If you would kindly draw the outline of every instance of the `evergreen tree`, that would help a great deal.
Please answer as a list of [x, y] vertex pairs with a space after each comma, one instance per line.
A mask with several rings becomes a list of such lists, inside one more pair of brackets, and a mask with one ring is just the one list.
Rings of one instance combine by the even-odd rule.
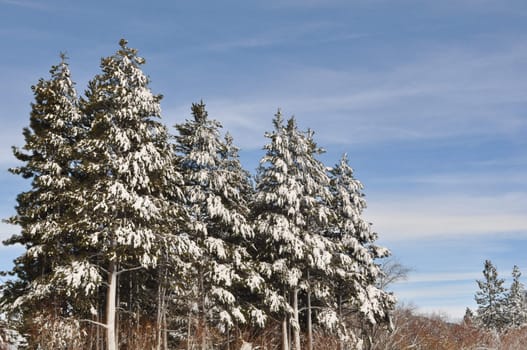
[[[78, 193], [84, 204], [77, 210], [78, 219], [74, 229], [84, 234], [82, 242], [87, 254], [77, 256], [76, 264], [84, 267], [81, 272], [96, 270], [94, 284], [102, 287], [101, 280], [106, 277], [105, 288], [100, 288], [100, 293], [105, 295], [105, 316], [99, 318], [105, 320], [107, 349], [115, 349], [117, 345], [116, 323], [118, 300], [128, 299], [133, 303], [146, 302], [140, 305], [126, 306], [136, 313], [136, 320], [149, 315], [147, 307], [156, 304], [148, 297], [157, 289], [155, 283], [149, 277], [157, 263], [164, 240], [174, 238], [168, 234], [179, 229], [171, 226], [170, 214], [174, 212], [174, 203], [169, 200], [177, 189], [177, 174], [172, 166], [172, 153], [165, 127], [156, 119], [160, 117], [159, 95], [153, 95], [148, 86], [149, 80], [140, 69], [145, 60], [137, 56], [137, 51], [128, 47], [126, 40], [121, 40], [119, 50], [113, 55], [101, 60], [102, 73], [89, 82], [89, 87], [81, 106], [88, 119], [89, 131], [80, 144], [82, 155], [80, 168], [83, 178]], [[121, 298], [117, 291], [119, 285], [136, 285], [132, 289], [136, 294], [128, 298]]]
[[473, 324], [475, 316], [473, 312], [468, 306], [465, 311], [465, 314], [463, 318], [463, 324], [469, 326], [470, 326]]
[[526, 294], [524, 285], [520, 281], [521, 273], [518, 266], [514, 265], [512, 273], [513, 280], [510, 287], [509, 291], [506, 296], [506, 303], [505, 318], [508, 326], [515, 327], [521, 326], [527, 322], [527, 305]]
[[[312, 139], [312, 134], [299, 131], [294, 118], [289, 119], [285, 126], [279, 110], [273, 121], [275, 130], [264, 135], [271, 140], [264, 148], [266, 153], [261, 160], [258, 172], [254, 205], [255, 227], [257, 233], [258, 255], [267, 282], [272, 288], [267, 294], [268, 310], [282, 317], [282, 349], [288, 349], [290, 340], [287, 335], [288, 318], [293, 327], [293, 337], [294, 347], [300, 350], [299, 291], [308, 289], [310, 272], [327, 270], [332, 256], [327, 252], [331, 243], [320, 234], [320, 227], [328, 222], [329, 211], [325, 205], [329, 196], [327, 188], [329, 180], [322, 163], [315, 158], [319, 151]], [[320, 290], [320, 295], [324, 294], [325, 290]]]
[[[13, 236], [4, 243], [8, 245], [21, 244], [26, 248], [25, 252], [15, 260], [15, 266], [12, 272], [17, 278], [6, 282], [2, 289], [0, 305], [4, 311], [18, 312], [23, 324], [21, 332], [28, 334], [30, 346], [38, 346], [38, 339], [31, 339], [34, 334], [29, 331], [40, 314], [45, 317], [51, 314], [69, 318], [78, 310], [83, 301], [74, 297], [65, 287], [70, 276], [65, 275], [65, 265], [77, 252], [76, 242], [80, 238], [78, 234], [71, 231], [69, 224], [75, 219], [75, 208], [80, 204], [74, 193], [78, 182], [77, 170], [78, 158], [77, 142], [83, 137], [84, 131], [76, 93], [65, 55], [61, 55], [62, 61], [50, 70], [51, 76], [49, 80], [42, 79], [32, 88], [35, 100], [31, 105], [30, 124], [23, 132], [25, 143], [22, 149], [14, 148], [14, 156], [25, 164], [9, 170], [32, 181], [30, 189], [17, 195], [17, 214], [7, 221], [21, 227], [21, 233]], [[90, 291], [91, 286], [85, 285], [86, 290]]]
[[208, 336], [210, 332], [209, 325], [215, 325], [221, 330], [227, 330], [237, 323], [242, 325], [252, 318], [262, 326], [265, 319], [263, 313], [251, 304], [242, 304], [235, 293], [257, 291], [262, 287], [262, 279], [254, 268], [248, 248], [254, 234], [253, 229], [248, 219], [248, 201], [252, 191], [247, 172], [242, 169], [237, 156], [237, 150], [232, 144], [232, 139], [228, 135], [225, 141], [220, 138], [221, 123], [209, 118], [202, 102], [192, 106], [192, 119], [175, 126], [178, 132], [175, 147], [179, 166], [184, 177], [184, 184], [190, 218], [188, 229], [190, 237], [201, 252], [199, 260], [194, 261], [194, 297], [199, 325], [202, 329], [202, 350], [210, 346]]
[[[372, 326], [389, 321], [389, 316], [395, 305], [395, 297], [376, 286], [377, 280], [382, 276], [382, 272], [375, 259], [388, 257], [390, 253], [386, 248], [375, 245], [377, 234], [371, 230], [371, 225], [363, 219], [362, 214], [366, 207], [362, 183], [354, 178], [353, 170], [350, 166], [345, 153], [339, 163], [330, 170], [330, 189], [333, 196], [331, 206], [334, 215], [326, 233], [336, 244], [333, 260], [335, 275], [331, 280], [336, 299], [338, 320], [341, 340], [349, 338], [352, 343], [358, 341], [357, 337], [362, 335], [357, 331], [362, 329], [362, 333], [369, 335]], [[351, 313], [359, 324], [349, 325], [349, 318], [344, 318]]]
[[504, 328], [506, 322], [504, 318], [505, 296], [506, 289], [503, 285], [504, 281], [503, 279], [498, 278], [498, 273], [495, 267], [490, 260], [486, 260], [484, 266], [483, 275], [485, 279], [476, 281], [480, 290], [476, 292], [475, 297], [476, 303], [478, 304], [477, 315], [477, 320], [480, 325], [485, 328], [500, 331]]

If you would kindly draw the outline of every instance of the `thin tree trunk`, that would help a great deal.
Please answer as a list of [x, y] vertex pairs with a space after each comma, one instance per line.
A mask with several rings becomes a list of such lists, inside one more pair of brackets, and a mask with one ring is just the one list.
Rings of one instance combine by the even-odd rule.
[[202, 342], [201, 346], [202, 350], [208, 350], [208, 331], [206, 315], [205, 295], [204, 286], [204, 280], [203, 271], [200, 271], [200, 292], [201, 314], [202, 330], [201, 328], [202, 334]]
[[312, 319], [311, 298], [311, 293], [310, 278], [310, 274], [308, 270], [307, 273], [308, 286], [307, 293], [307, 330], [308, 342], [307, 347], [308, 345], [308, 350], [313, 350], [313, 342], [312, 323]]
[[[101, 340], [100, 339], [100, 326], [97, 325], [96, 328], [96, 350], [100, 350], [100, 344]], [[96, 317], [95, 315], [95, 319], [97, 322], [101, 322], [100, 317], [100, 308], [98, 305], [98, 312]]]
[[226, 337], [227, 335], [227, 340], [226, 347], [227, 345], [227, 350], [230, 350], [230, 328], [227, 328]]
[[192, 323], [191, 315], [191, 311], [189, 311], [188, 317], [187, 334], [187, 350], [190, 350], [191, 348], [190, 344], [191, 330], [191, 321]]
[[307, 335], [308, 339], [307, 343], [308, 350], [313, 350], [313, 340], [312, 323], [312, 319], [311, 298], [311, 293], [308, 289], [307, 294]]
[[156, 326], [157, 330], [156, 335], [156, 350], [161, 350], [161, 307], [162, 309], [161, 302], [161, 283], [163, 282], [158, 281], [159, 285], [158, 284], [157, 297], [157, 305]]
[[[343, 322], [342, 317], [342, 295], [343, 294], [339, 293], [338, 298], [338, 318], [340, 325], [338, 326], [341, 326]], [[339, 350], [344, 350], [344, 345], [342, 337], [339, 340]]]
[[297, 350], [301, 350], [300, 345], [300, 326], [299, 319], [298, 298], [298, 292], [299, 292], [298, 288], [295, 288], [293, 292], [293, 306], [294, 314], [295, 326], [293, 330], [294, 338], [294, 349]]
[[110, 262], [108, 270], [108, 286], [106, 306], [106, 328], [107, 326], [106, 335], [106, 343], [107, 350], [116, 350], [116, 334], [115, 323], [116, 305], [117, 283], [117, 279], [116, 266], [115, 262]]
[[120, 332], [119, 334], [120, 324], [120, 320], [119, 309], [120, 301], [119, 296], [120, 292], [119, 287], [119, 279], [117, 273], [115, 273], [116, 275], [116, 294], [115, 301], [116, 299], [115, 310], [115, 342], [117, 350], [119, 347], [119, 338]]
[[[97, 314], [93, 317], [96, 322], [101, 323], [102, 323], [101, 316], [103, 311], [101, 306], [100, 301], [99, 291], [97, 289], [96, 296], [96, 306]], [[101, 328], [98, 324], [96, 327], [96, 345], [95, 350], [99, 350], [102, 348], [101, 343], [102, 341], [100, 333], [100, 328]]]
[[[163, 314], [163, 350], [168, 350], [168, 341], [167, 322], [167, 317], [166, 306], [165, 307]], [[166, 305], [166, 301], [165, 304]]]
[[167, 349], [164, 346], [164, 330], [166, 330], [166, 326], [163, 325], [166, 320], [166, 292], [164, 287], [162, 286], [165, 281], [164, 277], [163, 280], [159, 282], [158, 288], [157, 309], [157, 316], [156, 321], [157, 325], [157, 342], [156, 346], [157, 350], [161, 350], [163, 346], [165, 350]]

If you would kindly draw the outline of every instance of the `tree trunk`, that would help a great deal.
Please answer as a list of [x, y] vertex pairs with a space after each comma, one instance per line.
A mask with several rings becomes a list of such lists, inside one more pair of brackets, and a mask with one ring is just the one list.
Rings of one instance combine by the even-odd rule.
[[226, 334], [227, 340], [226, 342], [227, 350], [230, 350], [230, 328], [227, 328]]
[[307, 296], [307, 334], [308, 340], [307, 344], [308, 350], [313, 350], [313, 339], [312, 324], [312, 320], [311, 299], [311, 293], [308, 289]]
[[307, 273], [308, 286], [307, 293], [307, 330], [308, 342], [307, 347], [308, 345], [308, 350], [313, 350], [313, 342], [312, 323], [312, 319], [311, 298], [311, 294], [310, 277], [309, 270]]
[[205, 302], [205, 295], [204, 280], [203, 271], [201, 268], [200, 275], [200, 300], [201, 306], [201, 328], [202, 336], [201, 349], [204, 350], [208, 350], [208, 329], [206, 313], [207, 312]]
[[289, 350], [288, 331], [288, 326], [287, 317], [284, 317], [283, 321], [282, 322], [282, 350]]
[[[293, 338], [292, 333], [291, 320], [290, 316], [287, 316], [287, 331], [288, 349], [292, 349], [293, 347]], [[290, 305], [292, 302], [293, 301], [290, 301]]]
[[162, 320], [161, 311], [162, 307], [161, 302], [161, 287], [162, 286], [158, 285], [157, 296], [157, 309], [156, 326], [157, 330], [156, 335], [156, 350], [161, 350], [161, 331], [162, 333], [161, 324], [161, 318]]
[[108, 270], [108, 287], [106, 305], [106, 335], [107, 333], [106, 342], [107, 350], [116, 350], [116, 333], [115, 324], [116, 306], [117, 284], [117, 277], [116, 266], [115, 262], [110, 262]]
[[294, 349], [297, 350], [301, 350], [300, 343], [300, 326], [299, 319], [298, 298], [298, 292], [299, 292], [298, 288], [295, 288], [293, 292], [293, 306], [294, 314], [295, 326], [293, 330], [294, 340]]
[[[95, 350], [100, 350], [101, 348], [101, 342], [100, 327], [98, 326], [96, 326], [96, 346]], [[97, 316], [95, 316], [95, 321], [100, 322], [101, 322], [100, 316], [102, 312], [101, 311], [99, 304], [97, 307], [98, 309]]]
[[[167, 323], [167, 316], [166, 307], [165, 307], [163, 315], [163, 350], [168, 350], [168, 340]], [[166, 303], [165, 304], [166, 306]]]
[[192, 326], [191, 322], [192, 322], [191, 316], [191, 312], [190, 310], [188, 316], [187, 333], [187, 350], [190, 350], [191, 348], [191, 344], [190, 346], [191, 340], [191, 326]]
[[120, 300], [119, 296], [120, 294], [118, 278], [117, 273], [116, 274], [116, 290], [115, 295], [116, 293], [115, 301], [116, 299], [115, 310], [115, 314], [114, 312], [115, 318], [115, 340], [116, 348], [119, 348], [119, 338], [120, 332], [119, 334], [120, 324], [120, 319], [119, 310]]
[[[343, 294], [339, 293], [338, 298], [338, 316], [339, 324], [340, 328], [343, 322], [342, 315], [342, 295]], [[344, 350], [344, 343], [341, 336], [341, 339], [339, 339], [339, 350]]]

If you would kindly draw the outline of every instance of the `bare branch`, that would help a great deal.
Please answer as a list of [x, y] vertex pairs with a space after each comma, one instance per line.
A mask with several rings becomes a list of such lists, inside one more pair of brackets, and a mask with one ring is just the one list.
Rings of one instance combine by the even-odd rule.
[[390, 285], [397, 282], [406, 280], [408, 278], [408, 274], [412, 271], [412, 269], [402, 264], [395, 258], [391, 258], [384, 260], [380, 267], [383, 273], [376, 281], [377, 287], [384, 290]]
[[121, 270], [116, 273], [117, 276], [121, 275], [122, 273], [129, 272], [137, 270], [144, 269], [144, 267], [142, 266], [137, 266], [137, 267], [126, 269]]
[[82, 319], [78, 321], [81, 322], [85, 322], [93, 324], [104, 328], [107, 329], [108, 327], [107, 325], [99, 322], [87, 319]]

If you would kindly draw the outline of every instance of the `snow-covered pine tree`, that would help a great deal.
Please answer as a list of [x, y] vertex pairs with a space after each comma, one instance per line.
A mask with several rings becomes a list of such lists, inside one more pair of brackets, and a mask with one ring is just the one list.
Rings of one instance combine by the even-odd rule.
[[[157, 120], [160, 116], [160, 95], [153, 95], [149, 88], [149, 78], [140, 70], [145, 60], [137, 56], [137, 50], [127, 47], [127, 43], [124, 39], [120, 41], [120, 48], [114, 55], [101, 59], [102, 73], [91, 80], [81, 107], [88, 120], [89, 128], [87, 135], [81, 142], [82, 157], [80, 167], [83, 180], [77, 194], [84, 202], [77, 210], [78, 219], [75, 228], [84, 235], [82, 243], [91, 254], [86, 256], [78, 256], [74, 264], [81, 267], [78, 274], [84, 279], [94, 275], [93, 283], [105, 297], [105, 313], [103, 326], [106, 330], [106, 347], [112, 350], [117, 348], [118, 300], [135, 304], [122, 306], [133, 311], [134, 319], [139, 320], [153, 314], [145, 308], [156, 304], [157, 285], [149, 277], [158, 261], [162, 244], [177, 227], [171, 227], [174, 202], [169, 200], [174, 194], [174, 186], [178, 180], [165, 126]], [[118, 294], [118, 286], [131, 286], [127, 292], [136, 294], [123, 296]]]
[[24, 129], [25, 144], [22, 149], [14, 148], [14, 155], [23, 165], [10, 169], [11, 172], [32, 180], [30, 189], [19, 194], [17, 198], [16, 214], [7, 221], [20, 227], [22, 232], [6, 240], [5, 245], [22, 244], [26, 250], [15, 262], [13, 273], [17, 279], [7, 281], [2, 288], [0, 305], [4, 311], [17, 312], [22, 323], [21, 333], [27, 334], [30, 346], [39, 346], [38, 334], [30, 331], [30, 327], [37, 327], [35, 320], [53, 315], [61, 317], [70, 317], [77, 313], [83, 303], [81, 299], [75, 299], [71, 293], [64, 288], [68, 277], [63, 274], [65, 262], [70, 261], [78, 251], [77, 242], [80, 235], [70, 230], [70, 224], [75, 218], [74, 209], [80, 204], [74, 193], [78, 180], [76, 173], [78, 156], [77, 143], [84, 133], [81, 116], [78, 106], [78, 100], [65, 55], [61, 55], [62, 61], [50, 70], [51, 79], [42, 79], [32, 88], [35, 100], [32, 104], [29, 127]]
[[484, 266], [483, 275], [485, 279], [476, 281], [480, 290], [476, 292], [475, 299], [478, 306], [476, 320], [478, 324], [485, 328], [500, 331], [504, 328], [506, 323], [504, 318], [505, 298], [506, 289], [503, 285], [504, 283], [504, 279], [498, 278], [498, 273], [496, 268], [490, 260], [486, 260]]
[[525, 287], [520, 281], [521, 273], [519, 267], [515, 265], [512, 271], [512, 276], [513, 280], [507, 294], [506, 293], [505, 321], [508, 327], [518, 327], [524, 325], [527, 321], [527, 304]]
[[232, 144], [232, 140], [228, 135], [225, 142], [220, 137], [221, 124], [217, 121], [209, 118], [203, 102], [192, 105], [192, 119], [176, 125], [177, 132], [175, 148], [179, 166], [184, 177], [184, 185], [190, 219], [188, 229], [191, 238], [200, 250], [200, 258], [194, 262], [194, 294], [190, 301], [194, 306], [201, 334], [201, 346], [203, 350], [210, 348], [210, 327], [215, 326], [222, 330], [230, 329], [235, 323], [242, 324], [251, 319], [262, 326], [265, 319], [264, 314], [253, 305], [240, 303], [235, 294], [241, 290], [256, 292], [261, 289], [263, 280], [255, 270], [247, 249], [253, 236], [253, 229], [248, 220], [248, 199], [252, 193], [247, 172], [242, 169], [237, 156], [237, 150]]
[[[327, 313], [321, 312], [322, 307], [333, 303], [333, 300], [329, 281], [332, 279], [333, 269], [330, 265], [331, 257], [337, 247], [325, 234], [328, 224], [333, 220], [329, 205], [332, 201], [331, 191], [328, 191], [316, 198], [318, 207], [325, 212], [324, 219], [309, 214], [309, 221], [305, 231], [310, 233], [311, 240], [307, 241], [308, 253], [308, 264], [304, 267], [303, 272], [306, 277], [301, 286], [302, 294], [305, 294], [305, 310], [307, 345], [308, 350], [313, 350], [313, 318], [316, 313], [318, 320], [328, 321]], [[308, 129], [303, 135], [306, 141], [316, 169], [319, 171], [325, 169], [324, 165], [314, 157], [325, 152], [322, 148], [319, 148], [314, 139], [314, 131]], [[330, 180], [326, 178], [321, 178], [324, 180]]]
[[[308, 275], [310, 271], [327, 271], [331, 257], [327, 250], [330, 241], [320, 235], [320, 226], [328, 222], [328, 210], [325, 204], [329, 196], [327, 188], [329, 181], [323, 164], [315, 158], [318, 150], [313, 141], [311, 132], [299, 132], [295, 119], [290, 117], [285, 126], [279, 110], [273, 121], [275, 131], [264, 134], [270, 141], [264, 148], [266, 153], [261, 160], [257, 175], [256, 194], [253, 207], [258, 253], [262, 271], [270, 288], [267, 292], [266, 300], [269, 311], [275, 314], [282, 319], [282, 349], [287, 350], [292, 340], [295, 349], [300, 350], [299, 293], [301, 289], [307, 289], [309, 280]], [[293, 339], [288, 338], [288, 322], [293, 326]]]
[[[389, 321], [389, 316], [395, 305], [396, 300], [393, 294], [386, 292], [376, 286], [377, 280], [382, 272], [375, 259], [388, 257], [390, 253], [387, 249], [376, 245], [377, 234], [371, 230], [371, 225], [362, 218], [363, 211], [366, 207], [362, 184], [355, 176], [345, 153], [339, 163], [330, 170], [330, 190], [332, 194], [331, 208], [333, 213], [331, 222], [326, 233], [335, 243], [336, 247], [333, 258], [333, 266], [335, 274], [331, 281], [336, 301], [339, 335], [342, 340], [348, 339], [351, 343], [359, 341], [361, 330], [369, 330], [372, 326]], [[357, 321], [354, 325], [349, 321], [353, 318]], [[352, 315], [351, 318], [343, 315]]]

